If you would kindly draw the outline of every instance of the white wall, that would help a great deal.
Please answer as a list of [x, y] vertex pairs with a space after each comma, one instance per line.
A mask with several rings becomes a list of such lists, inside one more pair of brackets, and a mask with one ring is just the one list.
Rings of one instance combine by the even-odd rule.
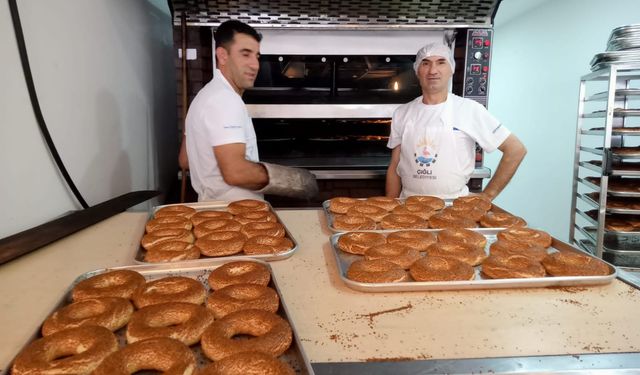
[[[579, 80], [582, 75], [590, 72], [589, 64], [594, 54], [605, 51], [607, 41], [612, 29], [618, 26], [640, 22], [640, 0], [588, 0], [536, 1], [533, 8], [528, 0], [503, 0], [496, 16], [489, 109], [524, 142], [528, 149], [528, 154], [516, 176], [507, 188], [496, 200], [497, 204], [526, 218], [531, 226], [546, 230], [563, 240], [568, 240]], [[498, 153], [487, 156], [487, 165], [494, 170], [497, 163]]]
[[[73, 180], [90, 206], [131, 191], [147, 189], [166, 189], [176, 170], [176, 96], [171, 19], [165, 1], [137, 0], [59, 0], [55, 1], [17, 0], [36, 89], [44, 117], [57, 148]], [[0, 173], [0, 238], [45, 222], [72, 210], [81, 208], [65, 184], [48, 151], [38, 128], [30, 103], [22, 71], [7, 0], [0, 3], [0, 88], [0, 157], [3, 167]]]

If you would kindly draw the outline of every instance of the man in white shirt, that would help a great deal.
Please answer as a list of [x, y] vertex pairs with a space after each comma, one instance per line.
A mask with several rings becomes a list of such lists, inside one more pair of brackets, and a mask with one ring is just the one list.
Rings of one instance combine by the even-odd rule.
[[260, 45], [261, 35], [250, 26], [234, 19], [220, 25], [215, 33], [215, 50], [217, 66], [212, 79], [196, 96], [190, 106], [186, 119], [186, 149], [193, 188], [198, 194], [198, 201], [217, 199], [229, 201], [243, 199], [262, 199], [264, 193], [302, 198], [311, 197], [317, 193], [317, 186], [314, 176], [308, 171], [296, 168], [290, 168], [259, 162], [256, 136], [251, 119], [241, 96], [245, 89], [253, 87], [259, 68]]
[[492, 201], [502, 191], [515, 173], [526, 153], [526, 149], [519, 139], [505, 127], [480, 104], [448, 92], [449, 85], [455, 66], [452, 51], [447, 45], [432, 42], [418, 51], [414, 67], [422, 89], [422, 96], [397, 108], [393, 115], [390, 135], [387, 147], [393, 150], [386, 178], [386, 196], [404, 198], [413, 195], [431, 195], [443, 198], [455, 198], [469, 194], [467, 183], [475, 167], [475, 145], [476, 141], [487, 153], [499, 149], [503, 154], [493, 177], [481, 194]]

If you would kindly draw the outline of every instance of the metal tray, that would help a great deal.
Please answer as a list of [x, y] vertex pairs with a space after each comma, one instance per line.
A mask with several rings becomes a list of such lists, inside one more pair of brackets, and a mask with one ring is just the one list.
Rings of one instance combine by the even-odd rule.
[[[336, 229], [333, 225], [334, 215], [329, 209], [329, 204], [330, 200], [325, 200], [322, 204], [322, 206], [327, 222], [329, 228], [332, 232], [336, 233], [340, 233], [347, 232], [347, 230]], [[494, 204], [491, 209], [492, 212], [497, 212], [511, 214], [505, 210]], [[454, 199], [444, 199], [445, 203], [445, 206], [451, 206]], [[481, 229], [504, 229], [502, 228], [478, 228]], [[375, 230], [366, 230], [369, 231], [386, 231], [381, 229], [377, 229]], [[401, 202], [405, 201], [402, 199], [397, 199]], [[363, 200], [367, 198], [362, 198]]]
[[[61, 300], [49, 314], [71, 302], [71, 291], [77, 283], [88, 278], [108, 271], [125, 269], [139, 272], [149, 281], [169, 276], [183, 276], [192, 278], [201, 282], [209, 293], [210, 289], [207, 280], [209, 273], [213, 270], [228, 262], [248, 259], [236, 258], [227, 258], [225, 259], [208, 259], [206, 263], [195, 264], [184, 262], [167, 263], [148, 265], [123, 266], [91, 271], [80, 275], [66, 291]], [[291, 319], [282, 294], [273, 275], [272, 269], [268, 263], [254, 259], [248, 260], [265, 265], [270, 271], [272, 276], [269, 286], [276, 290], [280, 299], [280, 308], [276, 313], [289, 322], [293, 332], [293, 340], [290, 348], [278, 358], [289, 364], [297, 374], [314, 375], [313, 369], [302, 347], [300, 338]], [[190, 346], [196, 356], [199, 369], [211, 362], [204, 354], [199, 344]], [[120, 347], [126, 346], [126, 326], [114, 332], [118, 338]], [[40, 325], [37, 330], [22, 348], [20, 352], [30, 343], [41, 336], [40, 331]], [[13, 359], [5, 370], [1, 375], [8, 374], [13, 363]]]
[[[640, 256], [640, 231], [636, 232], [629, 232], [611, 231], [604, 228], [604, 235], [603, 244], [606, 249], [611, 250], [636, 251]], [[582, 229], [595, 241], [597, 233], [597, 228], [589, 226]]]
[[[612, 186], [617, 183], [617, 181], [613, 182], [610, 180], [608, 184], [607, 190], [607, 194], [611, 196], [627, 198], [640, 198], [640, 191], [633, 192], [629, 191], [615, 190], [620, 187]], [[591, 178], [587, 177], [586, 179], [578, 179], [582, 182], [594, 189], [600, 189], [600, 178]], [[640, 179], [639, 182], [640, 185]]]
[[[343, 252], [337, 246], [337, 240], [346, 233], [338, 233], [331, 236], [331, 243], [341, 279], [347, 286], [353, 289], [366, 292], [388, 292], [446, 290], [487, 289], [521, 288], [561, 286], [596, 285], [611, 283], [616, 277], [617, 272], [614, 266], [603, 261], [609, 268], [611, 273], [606, 276], [583, 276], [557, 277], [549, 276], [541, 278], [517, 279], [483, 279], [480, 272], [482, 265], [475, 267], [475, 276], [473, 280], [465, 281], [419, 282], [414, 281], [394, 283], [363, 283], [351, 280], [346, 277], [346, 273], [352, 262], [362, 258], [362, 256]], [[475, 229], [473, 230], [484, 235], [487, 239], [485, 250], [488, 255], [490, 244], [496, 241], [496, 235], [502, 229]], [[554, 238], [551, 249], [576, 252], [587, 255], [592, 256], [566, 243], [559, 241]], [[424, 231], [437, 232], [441, 230], [428, 230]], [[380, 231], [384, 233], [390, 233], [395, 231]]]
[[[603, 247], [603, 259], [610, 263], [620, 267], [640, 268], [640, 252], [636, 251], [614, 250]], [[589, 252], [595, 252], [595, 246], [591, 241], [586, 239], [579, 240], [579, 245], [584, 249]]]
[[[282, 220], [277, 214], [269, 202], [265, 202], [268, 204], [271, 211], [276, 217], [281, 225], [282, 224], [285, 229], [285, 236], [291, 240], [294, 246], [289, 250], [276, 254], [243, 255], [242, 253], [234, 254], [229, 256], [215, 257], [208, 257], [201, 254], [202, 258], [191, 260], [184, 260], [179, 262], [197, 263], [206, 262], [216, 259], [226, 259], [231, 257], [236, 258], [245, 258], [258, 259], [264, 261], [274, 261], [286, 259], [292, 256], [298, 250], [298, 244]], [[221, 202], [206, 202], [179, 204], [173, 204], [157, 206], [153, 208], [148, 219], [152, 218], [156, 211], [164, 207], [185, 205], [193, 208], [198, 211], [211, 210], [217, 210], [224, 211], [229, 202]], [[144, 257], [146, 250], [140, 245], [133, 261], [139, 264], [164, 264], [162, 263], [157, 263], [145, 262]]]
[[[606, 212], [613, 214], [636, 215], [640, 214], [640, 210], [636, 209], [629, 208], [611, 207], [607, 204]], [[595, 207], [599, 207], [599, 201], [589, 194], [599, 194], [597, 193], [590, 193], [588, 194], [577, 194], [578, 197], [580, 197]]]

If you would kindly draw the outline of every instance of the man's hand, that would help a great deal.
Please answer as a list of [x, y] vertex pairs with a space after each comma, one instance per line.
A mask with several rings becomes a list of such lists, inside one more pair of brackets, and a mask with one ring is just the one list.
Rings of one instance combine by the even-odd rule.
[[515, 173], [527, 152], [526, 148], [518, 138], [513, 133], [497, 148], [503, 153], [495, 173], [482, 193], [485, 197], [492, 201], [507, 185]]

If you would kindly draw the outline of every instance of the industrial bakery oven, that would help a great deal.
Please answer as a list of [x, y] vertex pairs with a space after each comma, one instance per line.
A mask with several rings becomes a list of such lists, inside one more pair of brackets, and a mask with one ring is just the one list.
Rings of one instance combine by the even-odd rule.
[[[177, 34], [180, 24], [186, 25], [190, 49], [202, 50], [193, 65], [200, 68], [200, 74], [188, 73], [189, 84], [198, 88], [209, 80], [207, 64], [215, 65], [211, 35], [217, 25], [229, 19], [239, 19], [252, 25], [262, 33], [260, 70], [253, 89], [247, 90], [243, 97], [253, 120], [261, 160], [309, 169], [317, 176], [321, 192], [316, 200], [304, 202], [267, 196], [274, 206], [317, 206], [324, 200], [336, 195], [359, 196], [383, 195], [386, 171], [390, 158], [390, 150], [386, 148], [393, 111], [401, 104], [408, 102], [422, 94], [413, 67], [416, 52], [425, 44], [438, 41], [448, 43], [455, 48], [456, 69], [452, 82], [452, 92], [475, 100], [486, 106], [489, 87], [493, 18], [500, 2], [496, 0], [411, 2], [398, 0], [358, 2], [287, 1], [266, 3], [209, 1], [205, 2], [173, 1]], [[481, 190], [483, 178], [490, 177], [490, 171], [484, 167], [482, 150], [477, 148], [476, 169], [469, 183], [471, 191]], [[192, 97], [198, 91], [191, 89], [187, 91]], [[182, 41], [175, 39], [179, 48]]]

